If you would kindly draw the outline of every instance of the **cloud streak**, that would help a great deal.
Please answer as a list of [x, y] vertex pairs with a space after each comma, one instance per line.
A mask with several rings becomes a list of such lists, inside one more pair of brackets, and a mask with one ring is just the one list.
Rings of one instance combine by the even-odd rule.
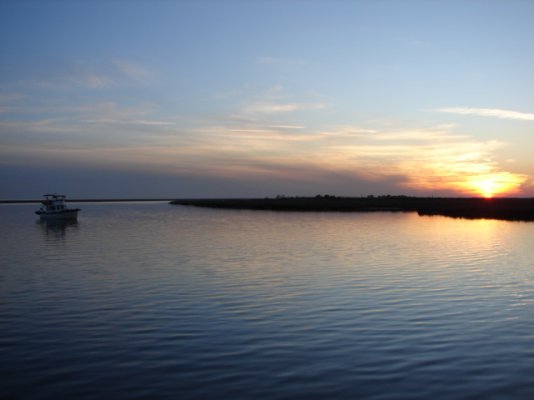
[[43, 75], [14, 82], [15, 85], [21, 87], [35, 87], [50, 90], [64, 90], [89, 89], [93, 90], [114, 89], [133, 86], [142, 87], [150, 85], [157, 82], [158, 75], [156, 71], [144, 65], [126, 60], [116, 59], [110, 60], [87, 65], [80, 63], [71, 63], [59, 66], [54, 70]]
[[491, 117], [503, 119], [523, 120], [530, 121], [534, 121], [534, 113], [527, 113], [510, 110], [497, 109], [487, 108], [476, 108], [454, 107], [446, 107], [435, 110], [442, 113], [449, 113], [463, 115], [473, 115], [487, 117]]
[[241, 110], [242, 113], [247, 114], [280, 114], [306, 110], [317, 110], [325, 108], [325, 104], [321, 103], [286, 103], [264, 102], [254, 103], [244, 106]]
[[153, 82], [156, 76], [155, 72], [142, 65], [134, 63], [125, 60], [113, 59], [112, 63], [120, 74], [128, 79], [133, 82], [140, 84], [148, 84]]

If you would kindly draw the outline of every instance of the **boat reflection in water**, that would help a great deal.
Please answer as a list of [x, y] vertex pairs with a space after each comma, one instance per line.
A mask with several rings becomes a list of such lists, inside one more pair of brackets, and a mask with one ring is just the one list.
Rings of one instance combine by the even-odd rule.
[[75, 219], [71, 219], [63, 220], [59, 219], [53, 220], [48, 220], [43, 219], [36, 221], [41, 227], [44, 235], [49, 238], [58, 239], [63, 239], [67, 236], [67, 231], [72, 231], [78, 229], [78, 221]]

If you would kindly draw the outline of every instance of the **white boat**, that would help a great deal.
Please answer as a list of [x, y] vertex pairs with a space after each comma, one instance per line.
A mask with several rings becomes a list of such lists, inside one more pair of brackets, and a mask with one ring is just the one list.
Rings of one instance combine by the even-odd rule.
[[65, 202], [66, 195], [54, 194], [44, 194], [45, 200], [42, 201], [42, 205], [40, 209], [34, 212], [40, 216], [41, 220], [73, 220], [77, 219], [77, 216], [80, 209], [76, 208], [68, 208]]

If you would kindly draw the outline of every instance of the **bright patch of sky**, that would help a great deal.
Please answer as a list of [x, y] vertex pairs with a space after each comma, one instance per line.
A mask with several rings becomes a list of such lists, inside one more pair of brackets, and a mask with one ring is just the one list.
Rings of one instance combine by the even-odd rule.
[[0, 3], [0, 198], [39, 197], [43, 192], [58, 191], [77, 197], [215, 197], [330, 194], [343, 195], [394, 194], [439, 195], [488, 195], [487, 187], [496, 188], [494, 195], [534, 196], [534, 164], [531, 154], [534, 145], [534, 52], [530, 51], [534, 37], [534, 3], [526, 0], [460, 1], [172, 1], [75, 1], [8, 1]]

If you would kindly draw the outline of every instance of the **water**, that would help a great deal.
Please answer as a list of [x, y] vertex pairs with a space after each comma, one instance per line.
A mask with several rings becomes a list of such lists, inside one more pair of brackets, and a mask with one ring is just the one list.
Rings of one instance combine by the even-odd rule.
[[36, 205], [0, 205], [0, 397], [18, 399], [142, 399], [332, 399], [529, 399], [534, 398], [534, 223], [420, 217], [412, 213], [287, 213], [198, 209], [159, 203], [83, 204], [78, 224], [52, 225], [37, 222], [32, 212]]

